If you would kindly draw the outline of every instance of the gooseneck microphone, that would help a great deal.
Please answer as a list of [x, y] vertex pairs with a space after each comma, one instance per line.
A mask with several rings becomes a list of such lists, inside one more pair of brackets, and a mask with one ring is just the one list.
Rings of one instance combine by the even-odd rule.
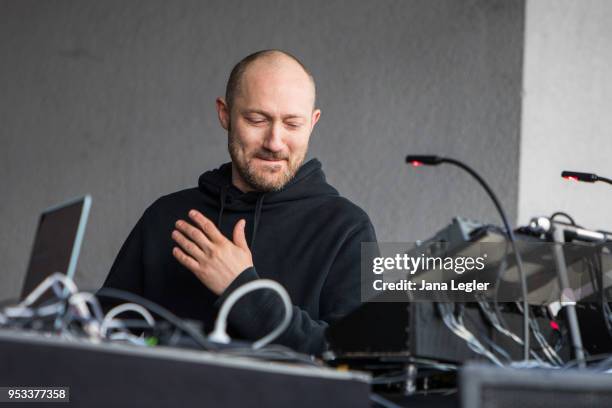
[[406, 163], [409, 163], [416, 167], [424, 165], [437, 165], [443, 162], [443, 158], [433, 155], [407, 155], [406, 158]]
[[431, 166], [446, 163], [459, 167], [475, 178], [484, 189], [494, 204], [499, 213], [514, 253], [520, 279], [523, 311], [523, 358], [526, 363], [529, 359], [530, 347], [529, 343], [530, 339], [529, 332], [529, 307], [527, 297], [527, 284], [521, 257], [518, 251], [514, 234], [504, 210], [495, 194], [483, 178], [477, 172], [467, 165], [455, 159], [443, 157], [435, 155], [406, 155], [406, 163], [411, 164], [416, 167], [427, 165]]
[[588, 173], [572, 171], [563, 171], [561, 174], [562, 177], [568, 180], [584, 182], [593, 183], [599, 181], [607, 183], [612, 185], [612, 180], [604, 177], [599, 176], [593, 173]]

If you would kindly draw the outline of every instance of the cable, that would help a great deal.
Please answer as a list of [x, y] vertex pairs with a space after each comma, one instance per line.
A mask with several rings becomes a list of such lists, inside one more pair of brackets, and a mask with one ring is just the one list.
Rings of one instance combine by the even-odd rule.
[[[378, 385], [391, 384], [407, 380], [415, 377], [413, 373], [401, 372], [398, 374], [387, 374], [381, 375], [374, 377], [370, 380], [370, 385]], [[457, 371], [457, 368], [444, 368], [444, 364], [440, 364], [440, 368], [434, 367], [430, 368], [435, 368], [443, 372], [450, 372]], [[430, 375], [430, 373], [426, 373], [428, 374], [417, 375], [416, 378], [421, 378]], [[425, 367], [430, 367], [429, 365]]]
[[[483, 301], [478, 302], [485, 315], [496, 330], [510, 338], [518, 344], [523, 346], [523, 341], [508, 329], [508, 325], [502, 315], [499, 305], [498, 297], [499, 293], [499, 287], [504, 274], [507, 269], [507, 263], [506, 259], [508, 254], [508, 248], [506, 245], [505, 253], [497, 273], [494, 289], [493, 301], [495, 315], [489, 313], [488, 303]], [[563, 360], [560, 358], [555, 349], [550, 346], [542, 333], [537, 320], [533, 319], [529, 308], [527, 314], [530, 328], [541, 349], [550, 363], [554, 366], [558, 366], [563, 364]], [[542, 361], [532, 349], [529, 354], [542, 363]], [[499, 227], [491, 226], [486, 227], [503, 232]], [[524, 314], [523, 309], [517, 304], [519, 311]], [[567, 215], [564, 213], [554, 213], [561, 214]]]
[[7, 307], [3, 310], [6, 317], [19, 317], [22, 313], [27, 313], [26, 310], [31, 306], [49, 289], [58, 282], [63, 284], [65, 289], [72, 295], [78, 291], [77, 287], [72, 280], [62, 273], [56, 272], [46, 278], [22, 301], [17, 306]]
[[[36, 316], [45, 316], [56, 315], [55, 324], [57, 329], [62, 319], [62, 315], [66, 310], [66, 295], [70, 296], [78, 292], [78, 290], [72, 279], [61, 273], [55, 272], [47, 277], [38, 285], [34, 289], [25, 299], [15, 306], [5, 307], [4, 312], [5, 318], [26, 318], [31, 319]], [[54, 293], [60, 300], [60, 301], [50, 305], [45, 305], [32, 310], [32, 305], [36, 303], [50, 288]], [[88, 315], [87, 306], [77, 305], [75, 307], [83, 314]], [[88, 334], [96, 336], [95, 328], [88, 327]], [[58, 283], [63, 284], [63, 291], [57, 288]]]
[[[100, 340], [101, 338], [101, 326], [104, 316], [98, 300], [93, 294], [86, 292], [78, 292], [68, 297], [68, 304], [72, 305], [86, 322], [84, 329], [91, 339], [96, 340]], [[61, 332], [63, 332], [66, 325], [70, 323], [70, 321], [66, 322], [66, 315], [62, 316]], [[92, 319], [87, 305], [90, 305], [94, 313], [94, 318]]]
[[[503, 357], [509, 363], [512, 359], [509, 353], [505, 349], [498, 345], [491, 339], [487, 333], [485, 328], [482, 323], [468, 314], [465, 314], [468, 320], [473, 326], [477, 331], [480, 336], [479, 337], [493, 350], [499, 355]], [[463, 324], [463, 317], [464, 315], [462, 310], [460, 317], [460, 319], [458, 318], [459, 323]]]
[[606, 292], [604, 286], [604, 278], [603, 267], [601, 257], [601, 250], [598, 254], [594, 254], [589, 258], [587, 260], [587, 264], [594, 289], [599, 293], [599, 298], [601, 305], [604, 322], [609, 335], [612, 339], [612, 311], [606, 297]]
[[573, 226], [577, 226], [577, 225], [574, 219], [568, 214], [564, 212], [559, 211], [554, 213], [549, 217], [552, 221], [555, 217], [562, 216], [568, 219]]
[[[415, 165], [420, 165], [424, 164], [431, 165], [437, 165], [442, 163], [446, 163], [454, 165], [464, 170], [477, 180], [487, 193], [498, 211], [509, 239], [511, 243], [519, 273], [522, 299], [524, 305], [524, 309], [528, 311], [527, 286], [526, 276], [523, 268], [522, 259], [518, 251], [514, 234], [510, 226], [507, 216], [496, 195], [483, 178], [469, 166], [455, 159], [436, 156], [409, 156], [406, 157], [406, 162]], [[524, 344], [523, 357], [525, 361], [529, 360], [530, 339], [529, 332], [529, 315], [523, 314], [523, 340]]]
[[116, 316], [120, 314], [125, 312], [130, 311], [140, 314], [144, 319], [151, 327], [155, 327], [155, 320], [153, 317], [146, 309], [139, 305], [134, 303], [125, 303], [117, 306], [113, 308], [105, 315], [100, 328], [100, 334], [104, 339], [107, 335], [107, 331], [110, 325], [113, 321]]
[[238, 300], [246, 294], [255, 290], [264, 289], [271, 289], [278, 293], [282, 300], [285, 308], [285, 315], [283, 321], [273, 330], [269, 334], [254, 342], [252, 346], [254, 349], [258, 349], [268, 344], [284, 332], [289, 325], [291, 321], [293, 311], [291, 301], [289, 295], [282, 285], [274, 281], [266, 279], [259, 279], [247, 283], [237, 288], [229, 295], [222, 305], [216, 320], [214, 330], [209, 336], [210, 340], [220, 343], [229, 343], [231, 339], [226, 332], [227, 318], [231, 309]]
[[[544, 337], [541, 331], [539, 324], [536, 319], [530, 317], [529, 320], [531, 330], [542, 351], [546, 357], [553, 366], [561, 366], [565, 363], [563, 361], [554, 349], [549, 345], [547, 341]], [[522, 308], [519, 302], [516, 302], [516, 305], [520, 312], [525, 313]], [[529, 310], [527, 314], [530, 314]]]
[[139, 337], [129, 333], [121, 332], [110, 334], [109, 339], [112, 340], [127, 341], [133, 344], [140, 346], [146, 346], [148, 345], [146, 341], [143, 337]]
[[[102, 314], [98, 303], [93, 295], [83, 292], [79, 292], [72, 279], [61, 273], [54, 273], [46, 278], [22, 301], [15, 306], [5, 307], [2, 317], [3, 324], [8, 324], [10, 319], [28, 319], [32, 325], [38, 319], [56, 315], [54, 326], [63, 335], [65, 319], [71, 315], [67, 313], [67, 305], [71, 306], [81, 319], [85, 320], [84, 328], [86, 333], [94, 340], [99, 339], [99, 324]], [[43, 303], [37, 307], [33, 307], [50, 288], [59, 300], [52, 303]], [[92, 320], [88, 306], [90, 304], [96, 318]]]
[[208, 350], [215, 350], [219, 349], [219, 346], [213, 342], [209, 341], [207, 338], [192, 327], [188, 325], [181, 319], [163, 307], [153, 302], [138, 295], [118, 289], [105, 287], [96, 292], [98, 297], [104, 297], [113, 298], [142, 305], [142, 306], [164, 319], [187, 334], [202, 348]]
[[502, 325], [498, 315], [491, 310], [488, 302], [480, 300], [478, 303], [480, 309], [491, 325], [500, 333], [511, 339], [516, 343], [522, 346], [522, 339]]
[[102, 311], [101, 307], [96, 297], [92, 294], [88, 292], [77, 292], [69, 297], [68, 303], [72, 305], [83, 304], [87, 304], [91, 305], [95, 318], [100, 322], [102, 322], [104, 315]]
[[[56, 315], [55, 324], [55, 329], [59, 331], [61, 336], [69, 336], [71, 333], [68, 325], [73, 318], [66, 305], [74, 306], [75, 311], [86, 332], [92, 340], [98, 340], [102, 337], [99, 330], [104, 318], [101, 308], [95, 296], [86, 292], [79, 292], [73, 281], [62, 273], [54, 273], [41, 282], [26, 298], [15, 306], [6, 306], [0, 315], [0, 324], [9, 325], [13, 319], [26, 319], [31, 322], [37, 318]], [[141, 304], [145, 309], [139, 310], [149, 323], [154, 320], [151, 315], [146, 309], [148, 309], [187, 334], [201, 347], [208, 350], [215, 350], [219, 347], [214, 343], [207, 340], [205, 336], [160, 305], [154, 303], [135, 294], [112, 288], [103, 288], [98, 291], [97, 296], [118, 299], [134, 303], [130, 310], [135, 311]], [[61, 295], [60, 300], [50, 304], [45, 303], [37, 307], [32, 307], [46, 291], [55, 286], [55, 295]], [[111, 323], [107, 320], [105, 331], [110, 327]], [[63, 284], [63, 290], [56, 287], [58, 283]], [[24, 326], [20, 321], [16, 321], [19, 327]], [[93, 312], [93, 318], [90, 312], [88, 304]]]
[[437, 303], [438, 309], [446, 326], [456, 335], [466, 341], [469, 348], [478, 354], [483, 355], [496, 365], [503, 367], [503, 363], [492, 353], [485, 348], [480, 342], [461, 322], [456, 320], [452, 310], [452, 304], [441, 303]]
[[494, 309], [491, 310], [488, 303], [484, 300], [478, 301], [479, 306], [489, 321], [497, 331], [513, 340], [518, 344], [523, 345], [523, 342], [516, 334], [509, 330], [507, 325], [504, 320], [500, 310], [498, 298], [499, 294], [499, 287], [504, 274], [507, 270], [508, 242], [506, 231], [496, 226], [490, 225], [486, 228], [499, 232], [506, 237], [504, 253], [503, 257], [498, 268], [494, 290], [493, 299]]

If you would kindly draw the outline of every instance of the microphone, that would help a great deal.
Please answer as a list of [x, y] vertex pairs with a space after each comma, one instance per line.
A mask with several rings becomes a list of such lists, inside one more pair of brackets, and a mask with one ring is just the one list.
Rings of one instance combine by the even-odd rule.
[[406, 158], [406, 163], [409, 163], [416, 167], [424, 165], [437, 165], [442, 163], [443, 158], [433, 155], [407, 155]]
[[574, 181], [578, 181], [592, 183], [599, 181], [606, 182], [604, 183], [612, 184], [612, 180], [604, 177], [601, 177], [593, 173], [588, 173], [572, 171], [564, 171], [563, 171], [560, 176], [568, 180]]
[[523, 355], [524, 361], [528, 361], [530, 352], [529, 319], [529, 308], [527, 296], [527, 284], [521, 257], [518, 251], [514, 234], [504, 210], [496, 195], [486, 182], [475, 170], [458, 160], [434, 155], [406, 155], [406, 162], [416, 167], [427, 165], [434, 166], [442, 163], [446, 163], [454, 165], [464, 170], [477, 180], [490, 197], [499, 213], [505, 228], [514, 253], [515, 258], [520, 280], [523, 311]]

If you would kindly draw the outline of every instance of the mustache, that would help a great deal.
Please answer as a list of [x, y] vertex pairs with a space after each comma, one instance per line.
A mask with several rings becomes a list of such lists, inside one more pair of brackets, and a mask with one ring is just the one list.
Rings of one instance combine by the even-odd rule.
[[263, 151], [256, 154], [255, 153], [255, 157], [266, 160], [286, 160], [289, 158], [287, 154], [280, 153], [266, 152]]

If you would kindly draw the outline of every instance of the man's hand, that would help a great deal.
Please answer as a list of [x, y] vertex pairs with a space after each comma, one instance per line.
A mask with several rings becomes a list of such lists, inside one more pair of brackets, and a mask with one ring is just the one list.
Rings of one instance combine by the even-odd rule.
[[175, 224], [176, 229], [172, 233], [172, 238], [179, 246], [173, 248], [173, 255], [180, 263], [196, 275], [203, 284], [219, 296], [239, 274], [246, 269], [253, 266], [252, 255], [245, 238], [245, 220], [237, 221], [233, 231], [233, 242], [227, 239], [207, 217], [195, 210], [190, 210], [189, 215], [194, 225], [179, 219]]

